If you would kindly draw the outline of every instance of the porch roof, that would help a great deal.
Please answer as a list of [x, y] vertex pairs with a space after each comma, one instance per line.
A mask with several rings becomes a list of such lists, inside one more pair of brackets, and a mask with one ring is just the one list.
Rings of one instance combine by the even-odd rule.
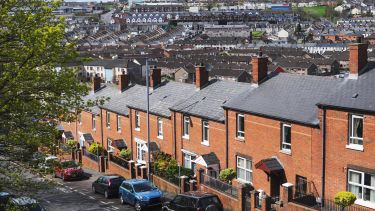
[[283, 166], [282, 165], [278, 159], [274, 157], [271, 158], [263, 159], [257, 163], [255, 165], [256, 169], [260, 169], [264, 171], [268, 174], [277, 173], [284, 170]]

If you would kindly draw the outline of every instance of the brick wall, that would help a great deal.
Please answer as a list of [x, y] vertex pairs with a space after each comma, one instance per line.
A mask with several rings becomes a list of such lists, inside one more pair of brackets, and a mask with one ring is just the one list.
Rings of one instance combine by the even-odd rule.
[[94, 131], [92, 128], [92, 114], [88, 112], [83, 111], [81, 114], [81, 120], [82, 120], [81, 124], [77, 123], [77, 126], [78, 136], [77, 140], [79, 140], [79, 132], [84, 133], [91, 133], [92, 137], [93, 137], [95, 142], [102, 143], [101, 128], [101, 119], [100, 115], [97, 115], [95, 116], [96, 120], [96, 128]]
[[239, 200], [236, 198], [232, 197], [214, 189], [202, 184], [200, 186], [200, 191], [208, 192], [216, 194], [220, 199], [224, 207], [224, 209], [229, 210], [241, 210], [242, 205], [241, 204], [241, 200]]
[[129, 170], [122, 167], [110, 161], [109, 160], [108, 173], [111, 174], [117, 174], [122, 176], [127, 179], [131, 179], [131, 172]]
[[229, 166], [236, 168], [236, 155], [244, 156], [252, 160], [253, 180], [253, 184], [255, 188], [264, 190], [266, 194], [270, 194], [270, 182], [268, 176], [263, 170], [255, 169], [255, 164], [263, 159], [269, 158], [276, 155], [284, 166], [287, 182], [295, 184], [297, 175], [303, 176], [314, 182], [318, 189], [320, 186], [319, 180], [321, 173], [320, 169], [321, 164], [318, 159], [321, 159], [321, 149], [318, 143], [320, 143], [320, 130], [309, 127], [295, 124], [291, 124], [291, 137], [292, 147], [291, 154], [287, 154], [280, 151], [280, 121], [247, 114], [245, 114], [245, 136], [243, 140], [236, 138], [236, 111], [228, 111], [228, 118], [229, 158]]
[[338, 191], [346, 190], [347, 180], [347, 169], [348, 165], [354, 165], [365, 168], [375, 170], [374, 153], [375, 155], [375, 116], [364, 115], [364, 128], [363, 132], [364, 138], [363, 143], [364, 151], [359, 151], [346, 148], [348, 141], [348, 124], [349, 116], [348, 112], [331, 110], [327, 110], [326, 115], [326, 120], [327, 124], [326, 131], [326, 184], [326, 197], [332, 199]]
[[179, 186], [177, 186], [161, 178], [156, 175], [152, 175], [152, 180], [155, 186], [156, 186], [160, 189], [167, 192], [178, 194], [180, 193], [180, 189]]
[[82, 156], [82, 165], [86, 168], [93, 169], [91, 170], [99, 171], [98, 162], [94, 161], [87, 157], [83, 155]]

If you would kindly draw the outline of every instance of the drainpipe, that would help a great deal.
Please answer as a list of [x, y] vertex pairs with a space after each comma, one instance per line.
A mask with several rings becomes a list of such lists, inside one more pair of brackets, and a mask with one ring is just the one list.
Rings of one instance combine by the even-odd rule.
[[132, 110], [129, 108], [128, 107], [129, 114], [130, 130], [130, 141], [131, 155], [131, 159], [132, 161], [134, 157], [133, 156], [134, 151], [133, 150], [133, 135], [132, 120]]
[[326, 110], [323, 107], [322, 129], [322, 179], [322, 185], [321, 190], [322, 188], [321, 203], [321, 207], [324, 207], [325, 191], [325, 169], [326, 151]]
[[173, 141], [174, 147], [173, 145], [174, 153], [174, 157], [177, 161], [177, 146], [176, 131], [176, 112], [173, 112]]
[[103, 117], [102, 113], [103, 114], [102, 108], [100, 108], [100, 112], [101, 126], [101, 143], [103, 148], [104, 146], [104, 136], [103, 131], [104, 133], [103, 128], [103, 120], [102, 115]]
[[229, 152], [229, 147], [228, 132], [228, 111], [226, 108], [225, 113], [225, 117], [226, 115], [225, 122], [225, 127], [226, 133], [225, 131], [226, 137], [226, 167], [227, 169], [229, 165], [228, 164], [229, 154], [228, 150]]

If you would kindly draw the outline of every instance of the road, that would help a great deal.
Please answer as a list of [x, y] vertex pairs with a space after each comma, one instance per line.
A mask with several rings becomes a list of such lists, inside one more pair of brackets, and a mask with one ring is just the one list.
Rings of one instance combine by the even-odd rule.
[[78, 181], [67, 181], [63, 182], [60, 178], [50, 178], [57, 182], [56, 188], [38, 194], [38, 198], [48, 211], [67, 211], [65, 210], [74, 211], [115, 211], [126, 210], [133, 211], [135, 210], [132, 206], [128, 205], [121, 205], [119, 198], [115, 198], [105, 199], [103, 195], [92, 193], [91, 186], [92, 182], [98, 178], [99, 174], [89, 170], [85, 170], [88, 174], [88, 178]]

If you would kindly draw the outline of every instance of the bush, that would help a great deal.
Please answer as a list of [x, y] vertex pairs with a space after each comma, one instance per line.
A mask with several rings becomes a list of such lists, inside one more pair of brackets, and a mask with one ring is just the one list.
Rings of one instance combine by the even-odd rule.
[[67, 144], [70, 148], [74, 148], [77, 144], [77, 142], [73, 140], [69, 140], [66, 142]]
[[119, 154], [121, 158], [123, 158], [127, 160], [129, 160], [131, 156], [131, 150], [129, 149], [122, 149]]
[[344, 210], [346, 206], [347, 207], [355, 203], [356, 198], [355, 194], [351, 193], [352, 192], [340, 191], [342, 192], [338, 192], [335, 196], [335, 200], [334, 198], [335, 204], [336, 204], [342, 207], [342, 210]]
[[219, 175], [219, 179], [228, 183], [229, 183], [235, 178], [236, 178], [237, 173], [236, 172], [233, 168], [229, 168], [221, 170]]
[[104, 148], [100, 145], [96, 143], [92, 143], [94, 144], [91, 144], [88, 150], [90, 153], [95, 154], [102, 154], [100, 153], [104, 152]]

